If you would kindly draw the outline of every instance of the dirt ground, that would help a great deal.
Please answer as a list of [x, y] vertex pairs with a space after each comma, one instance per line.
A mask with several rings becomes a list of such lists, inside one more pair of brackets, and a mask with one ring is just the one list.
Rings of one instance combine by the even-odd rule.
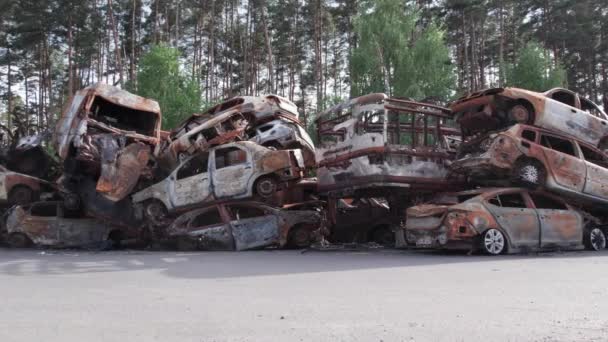
[[576, 252], [493, 257], [424, 252], [386, 250], [340, 251], [276, 251], [195, 253], [131, 251], [96, 252], [23, 250], [0, 249], [0, 341], [89, 341], [199, 341], [572, 341], [605, 341], [608, 336], [608, 253]]

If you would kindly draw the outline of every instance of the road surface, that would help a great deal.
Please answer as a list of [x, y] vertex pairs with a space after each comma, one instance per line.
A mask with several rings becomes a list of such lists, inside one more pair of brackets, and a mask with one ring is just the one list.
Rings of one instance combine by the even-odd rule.
[[608, 337], [608, 253], [576, 252], [493, 257], [392, 250], [332, 251], [278, 251], [191, 253], [134, 251], [97, 252], [20, 250], [0, 249], [0, 341], [76, 341], [163, 341], [451, 341], [606, 341]]

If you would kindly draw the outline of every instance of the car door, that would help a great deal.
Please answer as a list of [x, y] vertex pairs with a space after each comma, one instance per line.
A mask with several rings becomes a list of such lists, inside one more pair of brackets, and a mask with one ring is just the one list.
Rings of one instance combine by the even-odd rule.
[[540, 246], [544, 248], [555, 246], [572, 247], [580, 245], [582, 239], [584, 222], [582, 217], [578, 212], [571, 210], [561, 201], [540, 193], [531, 193], [530, 195], [539, 217], [540, 227]]
[[585, 161], [586, 169], [586, 179], [584, 189], [584, 193], [601, 198], [608, 201], [608, 158], [603, 153], [596, 149], [580, 144], [578, 144]]
[[551, 93], [547, 93], [544, 103], [544, 110], [543, 115], [538, 115], [536, 125], [549, 129], [565, 132], [579, 132], [584, 127], [579, 127], [580, 115], [582, 114], [578, 107], [578, 98], [575, 93], [565, 90], [557, 89]]
[[279, 218], [271, 209], [263, 206], [251, 204], [235, 204], [228, 206], [231, 217], [230, 223], [235, 243], [236, 250], [243, 250], [259, 248], [278, 244], [280, 239]]
[[33, 241], [37, 244], [50, 246], [58, 244], [60, 240], [60, 233], [61, 227], [60, 222], [57, 217], [57, 210], [58, 206], [57, 202], [39, 202], [31, 205], [29, 209], [28, 214], [24, 219], [20, 227], [21, 230]]
[[201, 152], [196, 155], [191, 157], [182, 163], [170, 176], [170, 184], [173, 206], [178, 207], [194, 204], [202, 203], [208, 200], [211, 196], [210, 185], [210, 179], [208, 171], [209, 152]]
[[496, 220], [499, 225], [507, 234], [513, 247], [539, 247], [540, 230], [537, 212], [529, 204], [525, 192], [505, 192], [486, 200], [486, 206]]
[[219, 206], [212, 206], [208, 208], [200, 210], [185, 223], [186, 227], [178, 227], [179, 231], [174, 229], [169, 233], [174, 236], [178, 236], [186, 233], [189, 237], [198, 239], [198, 248], [205, 250], [234, 250], [234, 240], [232, 236], [230, 225], [221, 214]]
[[608, 121], [605, 114], [596, 104], [589, 100], [581, 97], [579, 97], [580, 101], [581, 110], [585, 115], [587, 122], [586, 129], [587, 127], [587, 133], [586, 135], [589, 140], [588, 142], [596, 146], [604, 137], [608, 135]]
[[569, 140], [541, 132], [540, 143], [543, 147], [543, 153], [546, 159], [547, 174], [552, 175], [557, 184], [572, 191], [582, 192], [584, 187], [586, 171], [586, 167], [584, 161], [578, 157], [574, 143]]
[[212, 156], [214, 161], [212, 176], [213, 191], [217, 199], [229, 197], [245, 197], [249, 189], [248, 187], [250, 178], [253, 176], [253, 163], [251, 153], [246, 147], [237, 145], [223, 147], [214, 149]]

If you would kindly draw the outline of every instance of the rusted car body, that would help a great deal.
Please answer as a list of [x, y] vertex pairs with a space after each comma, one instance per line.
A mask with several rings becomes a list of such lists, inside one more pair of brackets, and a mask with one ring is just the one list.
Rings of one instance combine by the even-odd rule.
[[448, 144], [446, 137], [459, 135], [459, 130], [444, 126], [452, 117], [449, 109], [438, 106], [393, 98], [383, 94], [369, 94], [338, 105], [320, 114], [316, 121], [321, 146], [316, 149], [317, 171], [320, 192], [339, 197], [349, 196], [353, 193], [376, 188], [397, 188], [409, 190], [428, 191], [454, 186], [456, 182], [446, 180], [448, 173], [447, 164], [454, 156], [453, 144]]
[[469, 136], [510, 126], [516, 123], [529, 124], [560, 133], [573, 136], [582, 141], [604, 149], [608, 149], [608, 115], [594, 103], [567, 89], [557, 88], [542, 93], [516, 88], [494, 88], [469, 94], [455, 101], [448, 106], [454, 112], [465, 136]]
[[258, 123], [261, 123], [275, 118], [284, 116], [298, 119], [299, 113], [296, 105], [287, 99], [277, 95], [266, 95], [264, 96], [240, 96], [229, 99], [204, 111], [202, 115], [214, 116], [229, 113], [240, 113], [244, 115], [253, 115]]
[[264, 204], [255, 202], [237, 202], [216, 204], [191, 211], [178, 217], [167, 230], [167, 235], [171, 238], [177, 239], [181, 249], [226, 250], [240, 250], [258, 249], [271, 246], [278, 247], [285, 247], [304, 248], [320, 238], [323, 226], [322, 216], [319, 212], [311, 210], [285, 210], [274, 208]]
[[354, 199], [347, 198], [343, 199], [331, 199], [328, 201], [336, 203], [328, 206], [328, 223], [330, 226], [330, 234], [327, 239], [333, 243], [365, 243], [371, 241], [386, 246], [391, 246], [395, 244], [394, 227], [398, 226], [402, 218], [392, 213], [386, 200], [379, 198], [360, 198]]
[[[494, 255], [510, 252], [561, 248], [562, 249], [576, 249], [586, 247], [597, 250], [606, 248], [606, 227], [600, 226], [595, 218], [574, 208], [560, 199], [544, 192], [531, 192], [522, 188], [499, 188], [497, 189], [479, 189], [453, 194], [453, 201], [441, 201], [412, 207], [407, 210], [405, 231], [401, 230], [400, 234], [405, 233], [405, 239], [409, 245], [421, 248], [437, 248], [478, 250]], [[403, 241], [403, 237], [397, 237], [397, 241]]]
[[57, 126], [55, 137], [55, 147], [59, 157], [69, 165], [66, 170], [67, 174], [80, 173], [90, 175], [98, 181], [97, 189], [100, 194], [114, 201], [118, 201], [126, 197], [134, 188], [141, 174], [151, 174], [147, 169], [149, 157], [159, 141], [161, 120], [160, 107], [156, 101], [146, 99], [109, 85], [97, 84], [79, 91], [73, 96]]
[[239, 112], [227, 111], [227, 112], [215, 115], [203, 114], [195, 114], [184, 122], [170, 133], [168, 138], [161, 143], [155, 153], [156, 161], [161, 168], [166, 171], [172, 171], [182, 160], [198, 151], [203, 151], [211, 147], [235, 141], [244, 140], [246, 130], [249, 124], [253, 119], [250, 115], [249, 120]]
[[50, 132], [46, 131], [37, 134], [23, 137], [18, 140], [15, 145], [5, 149], [0, 150], [0, 164], [4, 165], [8, 169], [20, 173], [39, 178], [42, 178], [48, 181], [54, 181], [56, 177], [56, 170], [57, 166], [55, 161], [44, 149], [43, 145], [51, 136]]
[[263, 146], [272, 147], [279, 149], [294, 149], [298, 148], [302, 150], [305, 164], [307, 168], [312, 168], [316, 165], [315, 156], [315, 147], [313, 142], [306, 130], [295, 120], [290, 120], [289, 118], [283, 117], [283, 118], [270, 121], [266, 123], [257, 126], [249, 132], [250, 140]]
[[38, 200], [42, 193], [49, 193], [53, 192], [55, 187], [53, 184], [41, 179], [11, 171], [0, 165], [0, 203], [13, 205], [18, 204], [26, 204]]
[[133, 203], [140, 203], [144, 205], [146, 217], [155, 218], [163, 217], [165, 213], [192, 206], [219, 200], [251, 198], [255, 195], [265, 199], [273, 197], [278, 189], [287, 182], [294, 182], [301, 178], [304, 166], [301, 150], [284, 150], [274, 151], [248, 141], [243, 141], [222, 145], [194, 155], [183, 162], [164, 180], [132, 195]]
[[6, 227], [7, 241], [11, 247], [26, 247], [33, 244], [39, 246], [63, 248], [74, 247], [101, 247], [110, 242], [117, 244], [124, 241], [127, 236], [124, 231], [110, 225], [105, 221], [81, 217], [79, 213], [72, 212], [64, 208], [61, 202], [39, 202], [28, 205], [13, 207], [7, 215]]
[[548, 190], [588, 203], [608, 203], [608, 158], [603, 152], [591, 145], [567, 136], [558, 134], [536, 127], [519, 124], [507, 130], [489, 135], [462, 145], [462, 157], [451, 165], [452, 170], [468, 175], [472, 179], [510, 179], [530, 185], [544, 187]]

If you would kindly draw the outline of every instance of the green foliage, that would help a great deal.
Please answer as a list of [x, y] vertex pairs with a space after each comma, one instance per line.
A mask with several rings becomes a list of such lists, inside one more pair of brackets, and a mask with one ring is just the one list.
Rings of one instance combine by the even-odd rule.
[[162, 125], [164, 129], [169, 129], [174, 127], [192, 114], [201, 110], [202, 104], [200, 87], [195, 80], [183, 74], [180, 70], [179, 58], [180, 54], [178, 50], [164, 45], [154, 45], [149, 52], [142, 57], [137, 75], [138, 88], [137, 93], [142, 96], [154, 99], [158, 101], [160, 105], [163, 117], [163, 121]]
[[454, 69], [450, 61], [449, 51], [444, 41], [444, 30], [432, 22], [425, 27], [418, 26], [419, 12], [408, 6], [404, 7], [403, 2], [399, 0], [364, 1], [359, 15], [355, 20], [355, 30], [359, 38], [359, 43], [351, 58], [352, 95], [357, 96], [372, 92], [382, 92], [419, 99], [431, 96], [444, 99], [451, 95], [455, 79]]
[[509, 67], [507, 71], [507, 85], [537, 91], [544, 91], [553, 88], [566, 86], [566, 72], [561, 65], [554, 67], [547, 56], [547, 52], [536, 42], [529, 42], [520, 52], [514, 64]]

